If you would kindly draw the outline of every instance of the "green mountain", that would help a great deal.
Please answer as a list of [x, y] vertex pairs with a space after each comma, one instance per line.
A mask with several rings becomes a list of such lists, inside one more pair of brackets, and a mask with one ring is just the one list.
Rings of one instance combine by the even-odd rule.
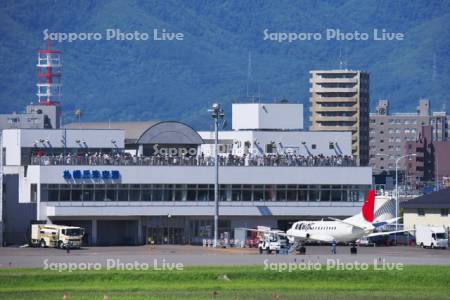
[[[247, 96], [259, 96], [268, 101], [285, 98], [308, 105], [309, 70], [338, 68], [340, 59], [347, 68], [365, 70], [371, 74], [371, 90], [372, 108], [378, 98], [390, 98], [394, 111], [413, 111], [420, 97], [432, 99], [432, 109], [441, 110], [449, 103], [450, 61], [450, 1], [282, 1], [140, 1], [24, 1], [4, 0], [0, 5], [0, 87], [0, 113], [23, 110], [25, 105], [36, 100], [36, 50], [45, 46], [43, 31], [58, 33], [76, 33], [99, 32], [104, 36], [107, 29], [119, 29], [123, 32], [150, 32], [150, 39], [146, 41], [91, 40], [67, 42], [53, 42], [53, 47], [63, 51], [64, 122], [73, 121], [76, 107], [82, 110], [84, 120], [120, 120], [171, 119], [184, 121], [198, 128], [208, 128], [211, 122], [207, 112], [208, 106], [215, 101], [223, 103], [229, 116], [232, 102]], [[404, 33], [404, 41], [356, 41], [322, 40], [283, 42], [264, 40], [264, 30], [271, 32], [318, 32], [323, 34], [327, 28], [339, 29], [343, 32], [367, 32], [371, 34], [376, 29]], [[153, 41], [153, 28], [184, 34], [184, 41]]]

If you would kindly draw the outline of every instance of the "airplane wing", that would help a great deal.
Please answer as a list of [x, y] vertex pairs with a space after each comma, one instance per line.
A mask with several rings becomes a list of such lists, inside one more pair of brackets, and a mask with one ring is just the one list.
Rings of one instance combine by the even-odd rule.
[[386, 232], [380, 232], [372, 233], [366, 236], [367, 237], [372, 237], [379, 236], [388, 235], [396, 233], [401, 233], [414, 231], [414, 229], [409, 229], [411, 230], [401, 230]]
[[264, 229], [260, 229], [242, 228], [236, 228], [238, 229], [255, 232], [262, 233], [267, 233], [281, 236], [288, 237], [298, 237], [298, 236], [285, 233], [277, 231], [275, 231]]
[[363, 230], [367, 230], [367, 228], [353, 224], [349, 222], [344, 221], [336, 218], [331, 217], [327, 217], [330, 219], [334, 221], [338, 222], [351, 226], [359, 228]]
[[373, 225], [375, 227], [380, 227], [388, 224], [392, 224], [396, 222], [398, 220], [402, 219], [402, 217], [397, 217], [399, 218], [394, 218], [382, 221], [377, 222], [373, 222], [372, 226]]
[[295, 235], [284, 233], [278, 231], [274, 231], [266, 229], [258, 229], [242, 228], [238, 228], [240, 229], [248, 231], [263, 233], [269, 233], [286, 237], [298, 238], [306, 240], [310, 240], [314, 241], [330, 243], [334, 241], [336, 239], [332, 236], [328, 235], [320, 235], [314, 234], [307, 237], [306, 236]]

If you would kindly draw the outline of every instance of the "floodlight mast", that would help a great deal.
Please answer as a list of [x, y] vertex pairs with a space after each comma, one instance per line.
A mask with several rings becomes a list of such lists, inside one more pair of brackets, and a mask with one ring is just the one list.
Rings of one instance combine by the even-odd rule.
[[214, 154], [215, 160], [214, 158], [215, 163], [214, 165], [215, 169], [214, 188], [214, 202], [215, 206], [214, 215], [214, 235], [213, 246], [215, 249], [218, 245], [218, 232], [219, 210], [219, 174], [218, 151], [218, 138], [219, 120], [224, 118], [224, 113], [219, 103], [214, 103], [211, 109], [207, 110], [210, 112], [214, 122], [215, 140]]

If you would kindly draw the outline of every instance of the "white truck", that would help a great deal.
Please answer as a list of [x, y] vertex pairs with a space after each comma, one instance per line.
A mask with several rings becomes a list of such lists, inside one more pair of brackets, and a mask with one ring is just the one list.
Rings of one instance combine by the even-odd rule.
[[284, 236], [277, 235], [276, 232], [285, 233], [280, 230], [271, 230], [271, 233], [264, 233], [263, 230], [270, 230], [270, 228], [263, 226], [258, 226], [258, 230], [262, 231], [258, 236], [259, 241], [258, 244], [259, 253], [262, 254], [265, 252], [269, 254], [274, 250], [277, 254], [283, 251], [287, 251], [287, 244], [288, 246], [287, 238]]
[[422, 247], [437, 248], [441, 248], [448, 249], [448, 234], [447, 230], [445, 226], [435, 226], [417, 225], [415, 229], [416, 244]]
[[62, 225], [44, 224], [32, 224], [31, 229], [31, 246], [35, 247], [39, 247], [46, 248], [44, 247], [65, 248], [80, 248], [82, 245], [82, 239], [84, 235], [84, 229], [79, 227], [67, 226]]

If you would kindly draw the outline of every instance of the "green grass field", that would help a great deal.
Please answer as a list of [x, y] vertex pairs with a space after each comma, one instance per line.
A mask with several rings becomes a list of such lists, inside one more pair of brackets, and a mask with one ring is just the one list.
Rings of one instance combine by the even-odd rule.
[[[263, 266], [247, 267], [235, 266], [237, 267], [192, 267], [179, 271], [90, 271], [62, 272], [33, 269], [0, 269], [0, 299], [62, 299], [65, 292], [69, 299], [103, 299], [104, 293], [111, 299], [177, 299], [181, 298], [198, 299], [349, 299], [450, 299], [450, 267], [436, 266], [406, 266], [404, 270], [388, 271], [376, 271], [372, 269], [364, 271], [342, 271], [332, 270], [281, 272], [263, 270]], [[229, 280], [223, 280], [224, 273]]]

